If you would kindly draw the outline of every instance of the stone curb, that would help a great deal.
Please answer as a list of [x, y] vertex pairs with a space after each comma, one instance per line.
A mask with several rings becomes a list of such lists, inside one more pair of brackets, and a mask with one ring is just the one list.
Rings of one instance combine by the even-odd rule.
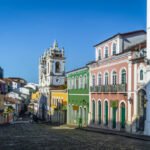
[[80, 130], [82, 130], [90, 132], [94, 132], [98, 133], [109, 134], [114, 135], [121, 136], [134, 139], [142, 140], [146, 141], [150, 141], [150, 137], [148, 136], [142, 135], [130, 134], [125, 132], [123, 133], [118, 131], [114, 131], [102, 129], [97, 129], [89, 127], [87, 128], [80, 128]]

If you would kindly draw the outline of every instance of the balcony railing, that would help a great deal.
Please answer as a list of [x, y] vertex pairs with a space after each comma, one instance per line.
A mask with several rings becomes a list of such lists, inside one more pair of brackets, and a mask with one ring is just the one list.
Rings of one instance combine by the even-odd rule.
[[117, 92], [126, 92], [127, 91], [127, 87], [126, 84], [118, 84], [116, 85], [107, 85], [95, 86], [91, 86], [90, 89], [91, 92], [107, 92], [105, 93], [110, 92], [114, 93]]

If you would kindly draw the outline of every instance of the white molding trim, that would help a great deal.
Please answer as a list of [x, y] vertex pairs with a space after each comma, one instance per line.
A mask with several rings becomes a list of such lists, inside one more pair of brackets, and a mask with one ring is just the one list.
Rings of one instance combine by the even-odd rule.
[[80, 96], [84, 95], [82, 96], [86, 95], [84, 96], [88, 95], [87, 96], [91, 94], [67, 94], [69, 95], [73, 95]]
[[[137, 68], [137, 64], [134, 64], [134, 91], [137, 91], [137, 85], [138, 79], [137, 81], [138, 75]], [[138, 115], [137, 114], [137, 102], [138, 104], [137, 100], [138, 102], [137, 98], [137, 94], [135, 92], [134, 97], [134, 116]]]
[[111, 62], [107, 61], [110, 62], [102, 66], [95, 67], [90, 69], [90, 71], [98, 70], [104, 68], [110, 67], [116, 65], [124, 63], [128, 63], [128, 60], [124, 59], [126, 60], [118, 61], [120, 62], [110, 63]]

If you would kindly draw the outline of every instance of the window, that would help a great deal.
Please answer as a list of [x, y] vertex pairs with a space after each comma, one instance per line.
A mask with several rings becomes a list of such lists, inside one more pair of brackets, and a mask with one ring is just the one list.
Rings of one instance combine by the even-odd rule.
[[60, 62], [56, 62], [55, 67], [55, 71], [56, 73], [60, 73]]
[[84, 87], [82, 86], [83, 84], [82, 76], [80, 76], [80, 81], [79, 85], [80, 83], [80, 88]]
[[112, 76], [112, 84], [115, 85], [117, 84], [117, 74], [114, 70]]
[[105, 58], [108, 58], [108, 47], [105, 47]]
[[116, 54], [117, 44], [115, 43], [113, 43], [112, 50], [112, 55], [115, 55]]
[[92, 121], [94, 125], [95, 122], [95, 101], [93, 99], [92, 106]]
[[72, 89], [74, 89], [74, 76], [72, 79]]
[[76, 90], [76, 76], [74, 79], [74, 87]]
[[85, 75], [84, 78], [84, 88], [87, 88], [87, 75]]
[[94, 88], [95, 84], [95, 75], [93, 75], [92, 78], [92, 85]]
[[105, 126], [109, 125], [108, 124], [108, 103], [109, 102], [105, 101]]
[[108, 85], [108, 73], [105, 73], [105, 85]]
[[80, 88], [79, 87], [78, 77], [76, 77], [76, 89]]
[[101, 124], [101, 103], [102, 102], [98, 101], [98, 124]]
[[101, 60], [101, 50], [98, 50], [98, 60]]
[[143, 70], [140, 70], [140, 80], [142, 81], [144, 78]]
[[100, 73], [98, 76], [98, 86], [100, 86], [102, 81], [102, 77]]
[[121, 73], [121, 82], [122, 84], [126, 84], [126, 70], [124, 68]]

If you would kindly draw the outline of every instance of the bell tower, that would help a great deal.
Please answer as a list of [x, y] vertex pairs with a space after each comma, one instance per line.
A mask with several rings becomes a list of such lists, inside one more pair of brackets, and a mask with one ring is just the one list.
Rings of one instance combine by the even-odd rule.
[[39, 64], [39, 85], [43, 87], [50, 87], [64, 85], [65, 83], [65, 63], [64, 48], [60, 49], [58, 46], [58, 45], [57, 41], [54, 41], [53, 45], [45, 51], [43, 55], [40, 57]]

